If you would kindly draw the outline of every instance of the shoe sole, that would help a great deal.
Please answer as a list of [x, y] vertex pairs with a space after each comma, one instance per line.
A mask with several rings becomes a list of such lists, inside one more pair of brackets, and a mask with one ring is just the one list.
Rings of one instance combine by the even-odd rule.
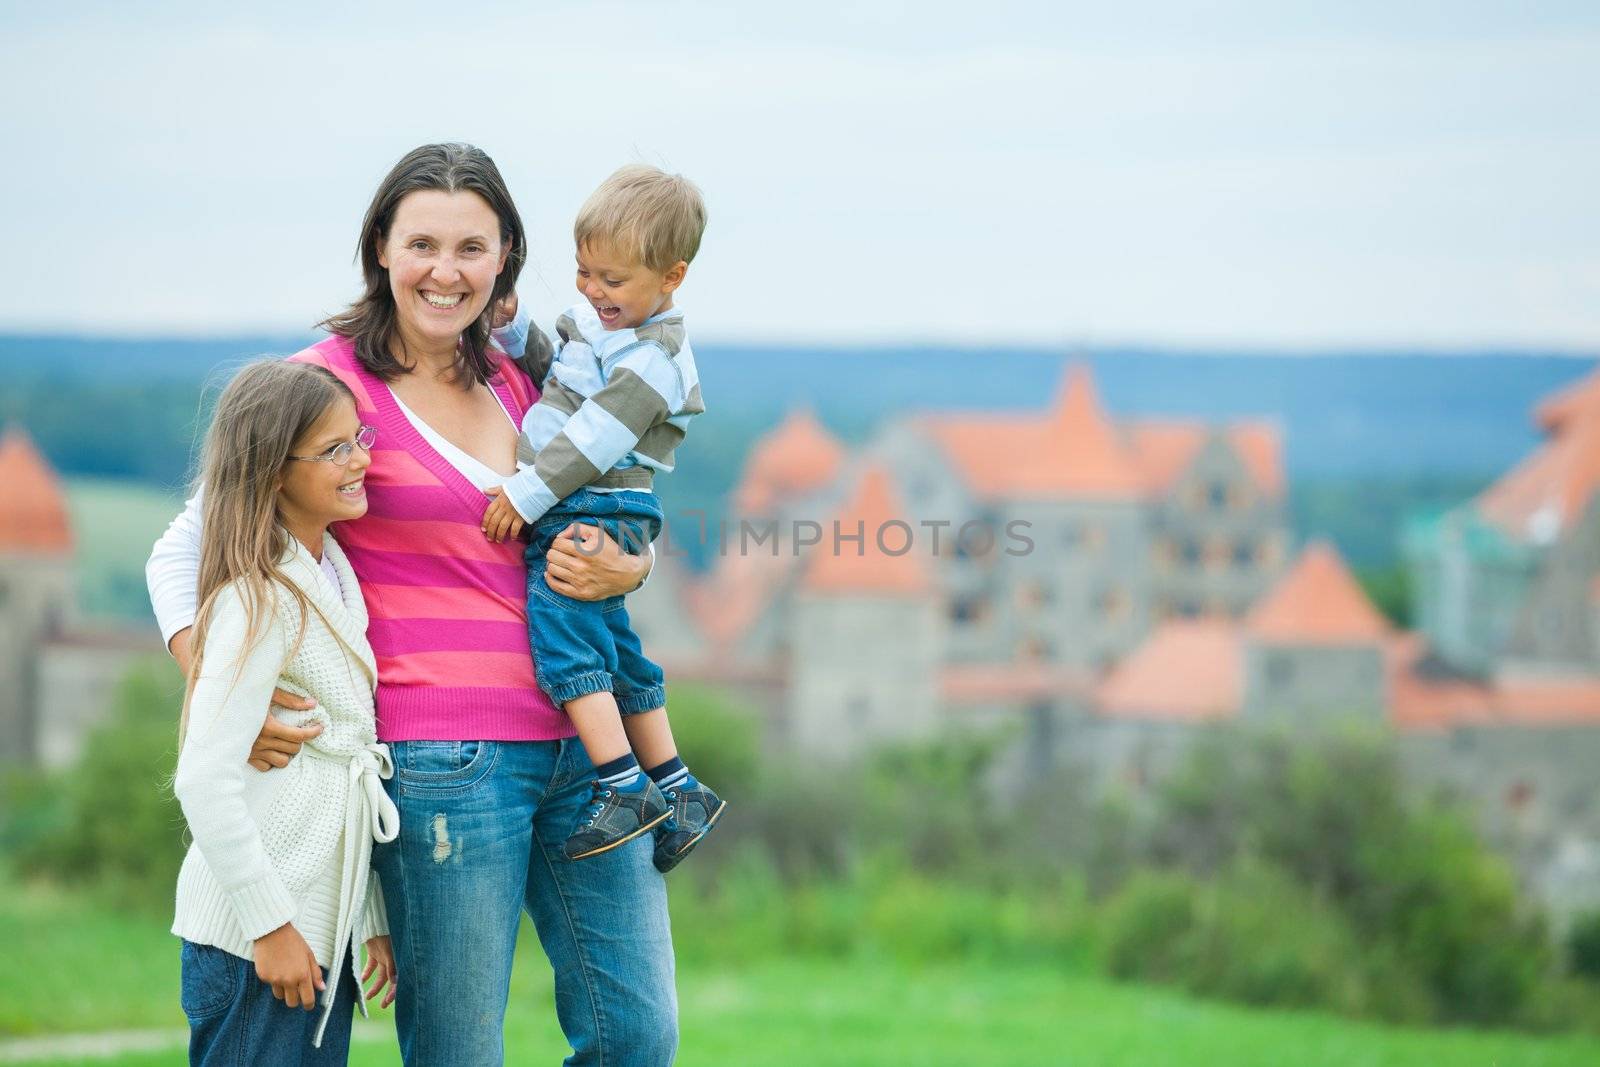
[[573, 856], [566, 857], [570, 861], [576, 861], [592, 857], [604, 853], [629, 842], [650, 831], [669, 817], [671, 813], [670, 809], [650, 822], [642, 825], [635, 831], [625, 837], [595, 849]]
[[722, 801], [717, 809], [707, 820], [703, 828], [680, 849], [669, 857], [671, 865], [660, 873], [666, 874], [677, 865], [712, 829], [728, 805], [726, 801]]

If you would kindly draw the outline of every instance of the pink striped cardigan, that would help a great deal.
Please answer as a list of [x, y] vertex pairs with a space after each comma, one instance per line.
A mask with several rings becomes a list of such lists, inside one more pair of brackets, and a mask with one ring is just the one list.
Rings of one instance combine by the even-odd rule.
[[[379, 667], [376, 701], [379, 740], [547, 740], [575, 735], [569, 718], [537, 687], [528, 639], [522, 542], [491, 543], [481, 534], [481, 518], [489, 499], [428, 444], [402, 412], [386, 383], [360, 366], [351, 340], [334, 336], [288, 358], [326, 367], [344, 381], [356, 395], [359, 419], [380, 430], [365, 479], [369, 509], [364, 517], [334, 524], [331, 529], [359, 579], [369, 615], [368, 637]], [[490, 386], [517, 426], [539, 394], [529, 379], [507, 359]]]

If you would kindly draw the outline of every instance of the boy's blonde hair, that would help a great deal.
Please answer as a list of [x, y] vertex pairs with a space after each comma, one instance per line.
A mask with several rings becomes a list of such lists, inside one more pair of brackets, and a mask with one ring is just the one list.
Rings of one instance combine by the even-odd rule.
[[706, 209], [699, 189], [682, 175], [668, 174], [647, 164], [629, 164], [618, 169], [599, 186], [579, 211], [574, 227], [575, 243], [580, 249], [593, 242], [608, 245], [621, 254], [630, 255], [653, 271], [665, 271], [680, 261], [691, 263], [697, 252], [706, 223]]

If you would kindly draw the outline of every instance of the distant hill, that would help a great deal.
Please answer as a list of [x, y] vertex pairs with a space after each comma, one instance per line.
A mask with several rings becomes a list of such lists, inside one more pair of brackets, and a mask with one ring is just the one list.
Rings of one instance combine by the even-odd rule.
[[[1537, 398], [1593, 369], [1594, 361], [1536, 353], [1483, 353], [1448, 355], [1327, 353], [1322, 355], [1224, 354], [1124, 348], [1074, 354], [1092, 364], [1104, 403], [1118, 415], [1267, 416], [1283, 425], [1291, 475], [1352, 475], [1485, 474], [1504, 470], [1537, 441], [1527, 413]], [[1002, 346], [991, 349], [794, 347], [708, 343], [696, 347], [709, 412], [704, 424], [723, 423], [722, 444], [734, 448], [797, 403], [809, 404], [823, 421], [850, 439], [895, 412], [925, 409], [1036, 409], [1052, 396], [1068, 353]], [[79, 397], [98, 390], [151, 397], [169, 421], [174, 408], [193, 412], [199, 383], [218, 365], [299, 349], [314, 336], [256, 336], [204, 339], [114, 339], [0, 334], [1, 417], [30, 422], [41, 413], [37, 397], [68, 387]], [[73, 454], [67, 468], [82, 473], [132, 473], [84, 466], [89, 457]], [[70, 408], [63, 396], [43, 409]], [[47, 445], [57, 434], [38, 432]]]

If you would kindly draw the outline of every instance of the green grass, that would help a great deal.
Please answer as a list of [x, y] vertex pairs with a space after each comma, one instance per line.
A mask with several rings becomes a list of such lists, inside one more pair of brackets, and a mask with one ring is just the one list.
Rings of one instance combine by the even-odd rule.
[[[1552, 1067], [1600, 1063], [1600, 1041], [1578, 1037], [1545, 1038], [1493, 1032], [1407, 1030], [1356, 1023], [1316, 1013], [1265, 1012], [1201, 1002], [1158, 988], [1115, 984], [1093, 975], [1036, 964], [1010, 967], [994, 963], [918, 966], [879, 959], [788, 958], [757, 961], [727, 969], [692, 959], [681, 967], [679, 985], [683, 1022], [681, 1064], [750, 1067], [856, 1067], [960, 1064], [964, 1067], [1154, 1067], [1225, 1064], [1231, 1067], [1436, 1067], [1447, 1064]], [[8, 964], [0, 970], [0, 1035], [13, 1036], [102, 1029], [183, 1028], [177, 1004], [177, 944], [159, 919], [118, 917], [88, 906], [78, 895], [7, 885], [0, 895], [0, 937]], [[524, 930], [506, 1027], [510, 1063], [558, 1063], [567, 1050], [554, 1020], [551, 977], [530, 929]], [[398, 1064], [396, 1047], [385, 1034], [366, 1027], [349, 1060], [358, 1067]], [[38, 1064], [114, 1064], [125, 1067], [182, 1063], [182, 1049], [108, 1059], [29, 1061]], [[388, 1013], [379, 1013], [374, 1027], [390, 1026]]]
[[144, 565], [154, 542], [181, 508], [182, 498], [145, 484], [97, 479], [70, 479], [64, 485], [75, 536], [80, 608], [89, 615], [149, 622], [152, 617], [145, 586]]

